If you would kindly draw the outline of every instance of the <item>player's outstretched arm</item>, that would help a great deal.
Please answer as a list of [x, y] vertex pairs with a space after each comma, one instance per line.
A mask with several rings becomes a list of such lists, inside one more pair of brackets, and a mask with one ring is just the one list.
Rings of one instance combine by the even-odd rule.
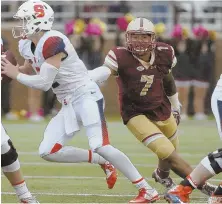
[[89, 71], [88, 72], [89, 76], [99, 85], [101, 85], [112, 75], [116, 75], [116, 71], [109, 67], [108, 65], [104, 64], [104, 65]]
[[2, 58], [1, 65], [2, 63], [2, 73], [14, 79], [16, 79], [21, 83], [29, 87], [46, 91], [50, 89], [55, 78], [58, 72], [58, 68], [60, 67], [62, 57], [64, 57], [64, 53], [60, 53], [48, 58], [42, 65], [40, 69], [40, 74], [38, 75], [30, 76], [26, 74], [19, 72], [18, 67], [17, 67], [13, 65], [6, 59]]
[[103, 66], [97, 68], [88, 72], [88, 73], [93, 80], [99, 85], [101, 85], [112, 75], [118, 75], [118, 65], [115, 54], [114, 53], [112, 50], [110, 50], [107, 55], [104, 62]]

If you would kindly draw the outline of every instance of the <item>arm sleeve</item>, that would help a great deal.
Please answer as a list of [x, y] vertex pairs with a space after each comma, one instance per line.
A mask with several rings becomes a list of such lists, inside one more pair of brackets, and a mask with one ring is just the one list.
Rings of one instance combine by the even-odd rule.
[[67, 54], [67, 52], [65, 50], [65, 44], [62, 38], [61, 38], [57, 36], [52, 36], [54, 37], [49, 37], [44, 43], [42, 53], [43, 51], [43, 56], [45, 60], [53, 56], [62, 52], [63, 53]]
[[25, 74], [19, 73], [17, 77], [17, 80], [21, 83], [29, 87], [46, 91], [50, 89], [56, 76], [58, 72], [58, 69], [52, 65], [47, 63], [48, 62], [44, 62], [41, 67], [40, 70], [40, 74], [31, 76]]
[[99, 85], [101, 85], [108, 79], [111, 74], [111, 70], [107, 67], [106, 66], [103, 66], [99, 67], [95, 69], [88, 71], [89, 76]]

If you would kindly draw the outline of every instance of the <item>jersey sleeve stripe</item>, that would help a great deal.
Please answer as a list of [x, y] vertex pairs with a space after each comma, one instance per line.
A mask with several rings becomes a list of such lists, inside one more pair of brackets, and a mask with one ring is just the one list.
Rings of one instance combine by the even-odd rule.
[[62, 52], [65, 53], [65, 45], [62, 38], [61, 38], [57, 36], [51, 36], [53, 37], [49, 37], [45, 42], [43, 46], [43, 55], [44, 59], [47, 59], [57, 54]]
[[117, 63], [112, 61], [108, 58], [106, 58], [104, 64], [107, 65], [107, 66], [115, 71], [119, 70], [118, 69], [118, 64]]
[[117, 60], [110, 54], [108, 54], [108, 57], [112, 59], [112, 60], [116, 62]]

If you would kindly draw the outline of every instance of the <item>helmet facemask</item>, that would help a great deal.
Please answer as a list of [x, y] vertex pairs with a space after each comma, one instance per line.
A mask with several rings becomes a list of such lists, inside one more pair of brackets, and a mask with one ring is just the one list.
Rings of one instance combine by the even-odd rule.
[[[126, 33], [126, 41], [127, 49], [134, 54], [138, 56], [141, 56], [146, 54], [151, 51], [155, 48], [155, 33], [151, 32], [143, 31], [129, 31], [127, 32]], [[144, 41], [140, 39], [138, 40], [134, 40], [132, 37], [132, 35], [149, 35], [151, 38], [152, 39], [148, 42], [144, 42]]]
[[31, 19], [32, 18], [28, 17], [21, 18], [17, 16], [14, 16], [12, 17], [18, 20], [19, 20], [19, 24], [18, 26], [14, 26], [12, 30], [13, 37], [16, 38], [24, 38], [29, 37], [34, 34], [38, 32], [36, 32], [37, 27], [34, 25], [32, 25], [32, 28], [28, 28], [30, 27], [29, 22], [30, 24]]

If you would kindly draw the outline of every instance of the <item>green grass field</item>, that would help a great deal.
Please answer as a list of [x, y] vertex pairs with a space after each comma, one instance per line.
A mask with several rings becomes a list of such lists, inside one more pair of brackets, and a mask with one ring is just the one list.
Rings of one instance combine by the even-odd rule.
[[[98, 165], [84, 164], [59, 164], [47, 162], [41, 159], [38, 155], [38, 147], [42, 139], [43, 133], [47, 123], [33, 124], [29, 124], [23, 121], [16, 124], [11, 122], [3, 121], [4, 126], [11, 137], [14, 144], [17, 148], [22, 166], [23, 174], [25, 175], [26, 181], [30, 190], [38, 199], [40, 203], [126, 203], [138, 193], [133, 185], [119, 173], [119, 177], [116, 185], [113, 190], [108, 190], [105, 181], [104, 173]], [[221, 147], [215, 123], [213, 120], [201, 122], [191, 120], [186, 122], [182, 122], [179, 128], [180, 146], [179, 151], [183, 157], [185, 159], [195, 166], [207, 153]], [[108, 124], [111, 142], [115, 146], [128, 155], [144, 177], [146, 177], [150, 184], [156, 188], [160, 193], [164, 193], [164, 189], [158, 184], [151, 179], [151, 175], [156, 166], [157, 162], [157, 157], [136, 140], [134, 137], [120, 121], [114, 122], [109, 121]], [[12, 188], [4, 176], [2, 176], [2, 203], [16, 203], [17, 199]], [[83, 131], [74, 137], [70, 144], [79, 147], [88, 148], [88, 141]], [[192, 202], [197, 203], [207, 203], [207, 197], [196, 190], [192, 196]], [[211, 180], [211, 182], [217, 184], [222, 180], [222, 176], [218, 175]], [[177, 184], [181, 179], [172, 173], [172, 177], [176, 180]], [[163, 203], [165, 202], [162, 198], [159, 202]]]

